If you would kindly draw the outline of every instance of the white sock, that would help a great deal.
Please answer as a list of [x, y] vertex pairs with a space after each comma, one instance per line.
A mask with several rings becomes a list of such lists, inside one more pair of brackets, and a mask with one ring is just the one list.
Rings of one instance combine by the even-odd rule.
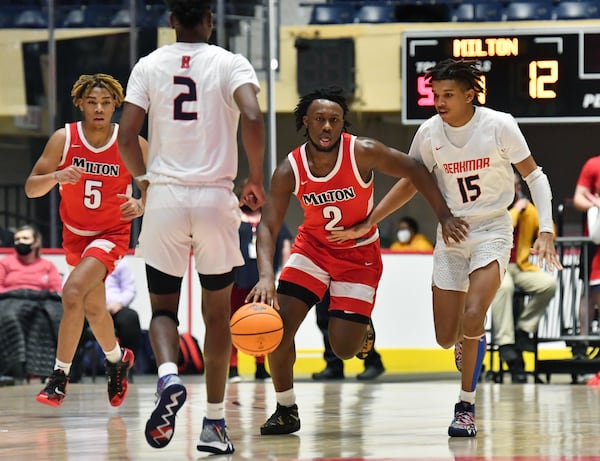
[[224, 419], [224, 402], [216, 403], [207, 403], [206, 418], [210, 420], [217, 420]]
[[158, 368], [158, 377], [161, 378], [167, 375], [173, 374], [177, 375], [178, 373], [178, 368], [176, 363], [172, 362], [166, 362], [161, 364]]
[[65, 374], [67, 376], [69, 375], [72, 363], [66, 363], [61, 361], [57, 359], [56, 357], [55, 362], [54, 370], [62, 370]]
[[120, 361], [122, 357], [122, 351], [119, 344], [117, 343], [114, 349], [110, 351], [103, 351], [106, 357], [107, 361], [111, 362], [112, 363], [116, 363]]
[[474, 404], [475, 402], [475, 397], [476, 391], [468, 392], [461, 389], [459, 396], [460, 401], [469, 402], [467, 403]]
[[296, 402], [296, 396], [293, 388], [291, 388], [282, 392], [276, 392], [276, 399], [279, 404], [283, 406], [289, 407], [293, 406]]

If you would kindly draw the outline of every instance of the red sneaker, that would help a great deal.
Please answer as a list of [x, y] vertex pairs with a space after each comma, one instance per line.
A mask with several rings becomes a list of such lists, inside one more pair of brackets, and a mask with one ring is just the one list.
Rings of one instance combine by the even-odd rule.
[[45, 388], [36, 396], [36, 401], [49, 406], [57, 407], [61, 405], [66, 395], [66, 389], [69, 379], [62, 370], [54, 370], [52, 374], [48, 379]]
[[112, 363], [105, 359], [105, 367], [108, 380], [108, 395], [109, 401], [112, 406], [120, 406], [123, 402], [127, 394], [128, 388], [128, 372], [133, 366], [135, 358], [133, 353], [130, 349], [124, 348], [122, 350], [122, 357], [120, 361], [116, 363]]

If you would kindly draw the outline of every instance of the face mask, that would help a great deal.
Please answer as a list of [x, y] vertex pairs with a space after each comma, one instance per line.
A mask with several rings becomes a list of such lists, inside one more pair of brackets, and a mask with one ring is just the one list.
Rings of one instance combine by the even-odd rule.
[[409, 242], [411, 235], [410, 231], [407, 229], [402, 229], [397, 232], [397, 237], [398, 241], [402, 243], [406, 243]]
[[31, 244], [21, 243], [17, 243], [19, 244], [15, 244], [15, 249], [18, 254], [24, 256], [30, 254], [32, 250], [32, 246]]

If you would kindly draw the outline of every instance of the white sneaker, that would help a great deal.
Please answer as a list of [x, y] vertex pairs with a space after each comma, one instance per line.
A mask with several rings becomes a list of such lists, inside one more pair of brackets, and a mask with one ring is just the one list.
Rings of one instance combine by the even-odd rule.
[[197, 446], [197, 450], [203, 452], [207, 452], [215, 454], [230, 454], [234, 452], [234, 448], [233, 444], [229, 438], [226, 425], [224, 419], [218, 420], [209, 420], [204, 417], [202, 431]]

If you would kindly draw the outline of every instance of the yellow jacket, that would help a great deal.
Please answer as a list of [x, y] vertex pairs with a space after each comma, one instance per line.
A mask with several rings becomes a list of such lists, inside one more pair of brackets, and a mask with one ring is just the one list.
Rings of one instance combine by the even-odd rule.
[[400, 252], [427, 251], [433, 250], [433, 246], [426, 237], [422, 234], [415, 234], [411, 240], [407, 243], [403, 243], [396, 241], [391, 245], [389, 249], [393, 251]]
[[521, 213], [513, 207], [509, 210], [512, 220], [512, 224], [514, 229], [518, 228], [517, 240], [515, 243], [515, 262], [521, 271], [539, 271], [540, 269], [537, 265], [532, 263], [529, 258], [530, 256], [530, 250], [539, 233], [539, 222], [537, 210], [531, 201]]

